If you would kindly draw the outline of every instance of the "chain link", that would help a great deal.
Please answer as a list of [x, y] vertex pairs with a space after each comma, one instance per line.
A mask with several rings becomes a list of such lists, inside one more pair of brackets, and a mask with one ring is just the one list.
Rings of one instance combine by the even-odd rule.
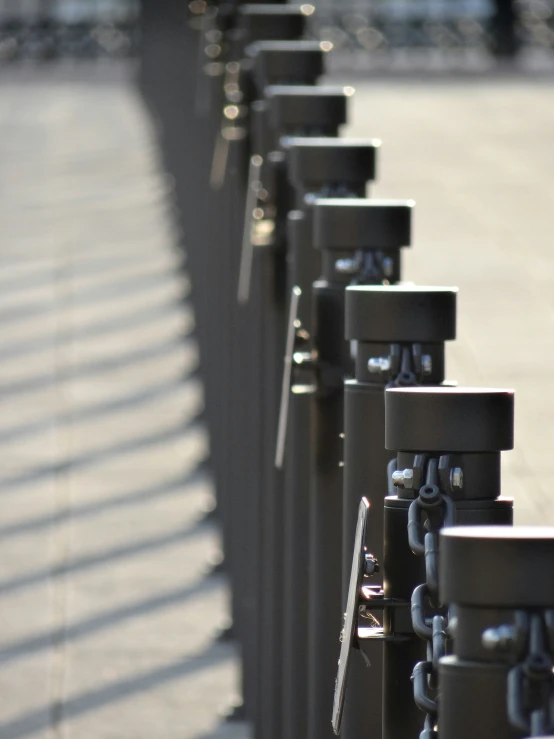
[[554, 685], [553, 664], [554, 630], [554, 610], [538, 612], [517, 611], [511, 641], [516, 650], [518, 645], [525, 645], [519, 651], [519, 660], [508, 674], [507, 708], [509, 721], [513, 728], [524, 733], [530, 737], [541, 737], [550, 736], [554, 731]]
[[415, 633], [426, 642], [427, 655], [426, 660], [416, 664], [412, 675], [415, 703], [426, 715], [424, 727], [419, 739], [437, 739], [436, 725], [437, 717], [437, 671], [439, 659], [447, 653], [448, 645], [447, 629], [448, 625], [447, 610], [440, 604], [438, 592], [439, 550], [438, 536], [441, 527], [455, 525], [455, 504], [449, 496], [442, 493], [438, 485], [438, 459], [430, 458], [427, 465], [426, 482], [419, 490], [418, 497], [411, 503], [408, 513], [408, 538], [410, 547], [415, 555], [424, 557], [426, 577], [426, 582], [415, 588], [412, 595], [411, 606], [412, 625]]

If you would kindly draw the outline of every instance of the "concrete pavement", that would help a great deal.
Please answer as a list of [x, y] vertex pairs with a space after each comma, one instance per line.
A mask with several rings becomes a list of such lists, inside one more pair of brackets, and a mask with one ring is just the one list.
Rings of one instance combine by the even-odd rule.
[[[203, 391], [195, 373], [194, 315], [171, 211], [171, 183], [160, 168], [153, 129], [128, 76], [98, 69], [91, 72], [3, 72], [0, 81], [0, 221], [3, 236], [0, 250], [0, 491], [3, 500], [0, 533], [0, 739], [42, 738], [130, 739], [244, 735], [244, 727], [220, 731], [217, 711], [236, 688], [236, 665], [232, 648], [213, 644], [213, 632], [227, 609], [224, 582], [203, 577], [204, 562], [217, 547], [216, 532], [195, 522], [211, 496], [210, 482], [201, 469], [209, 438], [199, 420]], [[554, 354], [554, 254], [551, 243], [551, 214], [554, 207], [554, 99], [552, 82], [505, 78], [496, 80], [388, 81], [358, 82], [349, 136], [377, 136], [383, 139], [376, 197], [412, 197], [417, 201], [415, 247], [406, 258], [405, 277], [420, 283], [459, 285], [459, 340], [448, 348], [448, 374], [462, 383], [516, 387], [517, 449], [504, 460], [505, 493], [515, 496], [519, 522], [554, 522], [549, 482], [554, 396], [551, 379]]]

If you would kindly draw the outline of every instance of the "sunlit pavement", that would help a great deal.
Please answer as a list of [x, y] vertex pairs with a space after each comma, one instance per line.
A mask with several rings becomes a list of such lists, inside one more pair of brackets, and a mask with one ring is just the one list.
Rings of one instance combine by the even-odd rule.
[[188, 286], [171, 219], [171, 187], [159, 168], [153, 133], [139, 98], [125, 77], [96, 70], [90, 73], [6, 72], [0, 80], [0, 219], [2, 234], [0, 255], [0, 492], [3, 499], [0, 536], [0, 737], [120, 738], [209, 736], [219, 726], [217, 712], [234, 690], [235, 668], [233, 648], [215, 644], [212, 636], [227, 608], [223, 580], [203, 577], [207, 560], [217, 546], [215, 530], [197, 521], [211, 494], [210, 483], [200, 466], [207, 453], [208, 435], [199, 419], [203, 390], [194, 374], [198, 360], [192, 307], [187, 301]]
[[[209, 441], [200, 419], [203, 392], [195, 371], [198, 359], [186, 274], [173, 229], [171, 187], [159, 167], [154, 136], [142, 104], [126, 74], [55, 72], [2, 72], [0, 103], [0, 440], [2, 512], [0, 528], [0, 738], [122, 739], [244, 736], [244, 727], [221, 728], [217, 712], [237, 687], [234, 649], [214, 642], [213, 634], [227, 608], [224, 581], [203, 576], [206, 561], [218, 546], [214, 529], [196, 522], [212, 491], [202, 467]], [[414, 249], [405, 258], [405, 278], [419, 283], [459, 285], [459, 340], [448, 347], [448, 375], [461, 383], [516, 387], [517, 450], [504, 458], [504, 492], [515, 496], [519, 522], [553, 522], [548, 493], [554, 395], [551, 378], [554, 355], [554, 255], [550, 217], [554, 208], [554, 95], [550, 82], [490, 81], [358, 82], [349, 136], [375, 136], [383, 139], [375, 197], [413, 197], [417, 202]]]

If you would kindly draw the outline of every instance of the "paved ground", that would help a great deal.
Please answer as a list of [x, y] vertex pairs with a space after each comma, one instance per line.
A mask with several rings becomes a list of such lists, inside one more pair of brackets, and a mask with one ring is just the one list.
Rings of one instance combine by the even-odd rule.
[[201, 388], [192, 375], [197, 362], [193, 315], [170, 226], [168, 184], [157, 165], [156, 151], [147, 118], [131, 86], [99, 76], [85, 84], [67, 74], [64, 81], [28, 75], [4, 76], [0, 83], [0, 220], [2, 231], [0, 263], [0, 493], [3, 500], [0, 533], [0, 738], [34, 737], [96, 739], [184, 738], [210, 734], [217, 723], [217, 710], [234, 688], [233, 652], [227, 647], [213, 645], [212, 635], [225, 610], [226, 595], [221, 582], [203, 578], [204, 562], [216, 545], [214, 532], [195, 523], [209, 495], [209, 482], [196, 471], [208, 448], [206, 431], [195, 421], [201, 406]]
[[[210, 497], [210, 483], [198, 470], [207, 448], [207, 434], [197, 420], [202, 390], [193, 374], [197, 359], [193, 315], [171, 225], [170, 186], [158, 167], [152, 132], [139, 100], [125, 79], [4, 75], [0, 79], [0, 440], [2, 510], [0, 524], [0, 738], [98, 739], [189, 738], [215, 735], [218, 706], [232, 693], [236, 677], [232, 650], [213, 644], [212, 633], [227, 605], [223, 583], [202, 578], [203, 563], [216, 546], [214, 531], [194, 524], [199, 510]], [[551, 218], [554, 203], [553, 84], [489, 80], [485, 82], [399, 82], [359, 84], [350, 134], [383, 137], [379, 196], [413, 196], [417, 201], [416, 246], [406, 261], [406, 277], [422, 283], [460, 285], [459, 340], [449, 350], [449, 374], [464, 383], [515, 386], [517, 393], [517, 450], [505, 461], [505, 490], [516, 495], [520, 521], [554, 521], [548, 490], [554, 397], [551, 365], [554, 358], [554, 281]]]

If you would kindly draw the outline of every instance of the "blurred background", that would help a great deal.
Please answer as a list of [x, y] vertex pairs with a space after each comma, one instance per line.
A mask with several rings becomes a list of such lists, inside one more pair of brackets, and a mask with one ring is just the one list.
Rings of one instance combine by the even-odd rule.
[[[187, 254], [213, 234], [194, 225], [213, 216], [206, 204], [208, 170], [197, 149], [205, 127], [195, 116], [191, 82], [197, 73], [195, 37], [185, 2], [168, 0], [0, 0], [0, 480], [0, 738], [107, 739], [246, 737], [244, 725], [223, 722], [220, 713], [237, 689], [234, 644], [213, 637], [228, 617], [225, 577], [205, 574], [218, 557], [218, 530], [202, 518], [213, 502], [208, 430], [203, 417], [202, 363], [195, 337], [195, 292], [187, 273]], [[551, 215], [554, 204], [554, 3], [548, 1], [318, 0], [310, 35], [334, 42], [329, 78], [356, 85], [353, 112], [345, 136], [376, 136], [383, 140], [375, 195], [416, 199], [415, 246], [406, 258], [406, 276], [418, 283], [460, 286], [458, 339], [447, 350], [449, 376], [465, 384], [516, 388], [516, 450], [504, 456], [504, 493], [515, 496], [518, 523], [554, 522], [549, 480], [554, 400], [551, 383], [554, 354], [554, 280]]]

